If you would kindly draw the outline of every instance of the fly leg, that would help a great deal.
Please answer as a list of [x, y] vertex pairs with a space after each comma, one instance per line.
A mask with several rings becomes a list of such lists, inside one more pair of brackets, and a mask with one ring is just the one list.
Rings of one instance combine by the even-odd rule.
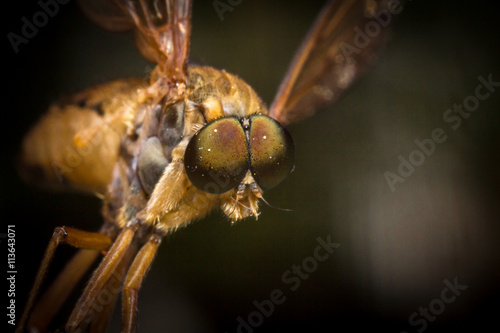
[[88, 333], [98, 333], [105, 332], [110, 318], [113, 312], [118, 296], [122, 290], [124, 281], [129, 265], [137, 251], [138, 246], [135, 241], [134, 241], [127, 251], [127, 252], [110, 279], [106, 283], [100, 292], [92, 308], [93, 308], [95, 315], [88, 329]]
[[102, 289], [115, 271], [126, 254], [129, 247], [139, 226], [139, 220], [134, 220], [125, 227], [117, 237], [106, 255], [93, 274], [71, 314], [66, 324], [65, 328], [67, 332], [73, 332], [81, 326], [87, 324], [94, 319], [90, 316], [89, 320], [84, 322], [91, 307]]
[[[97, 250], [101, 251], [106, 249], [110, 246], [112, 242], [111, 238], [104, 234], [99, 233], [87, 232], [63, 226], [55, 228], [52, 236], [46, 249], [41, 263], [35, 278], [35, 281], [29, 294], [27, 302], [15, 333], [23, 332], [24, 328], [33, 308], [34, 303], [44, 279], [49, 266], [54, 256], [56, 249], [60, 243], [65, 243], [78, 248]], [[38, 323], [42, 326], [47, 326], [53, 314], [51, 312], [54, 308], [62, 306], [57, 302], [64, 302], [65, 292], [60, 289], [72, 284], [74, 285], [73, 280], [78, 279], [77, 274], [62, 279], [61, 284], [55, 285], [51, 288], [63, 298], [56, 300], [55, 306], [51, 305], [43, 308], [37, 307], [37, 315], [33, 324]], [[98, 253], [94, 251], [82, 250], [75, 257], [64, 270], [73, 269], [76, 264], [82, 263], [82, 267], [84, 271], [91, 265]]]
[[148, 270], [160, 244], [163, 235], [154, 232], [138, 253], [129, 269], [126, 277], [122, 295], [122, 333], [131, 333], [136, 331], [138, 295], [139, 291], [144, 277]]

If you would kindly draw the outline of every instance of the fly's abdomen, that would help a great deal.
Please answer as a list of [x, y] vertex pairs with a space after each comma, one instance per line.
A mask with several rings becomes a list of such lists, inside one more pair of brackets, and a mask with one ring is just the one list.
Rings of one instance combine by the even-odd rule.
[[28, 134], [22, 143], [21, 162], [21, 174], [27, 181], [58, 188], [70, 187], [79, 190], [103, 193], [111, 179], [111, 174], [118, 155], [120, 141], [126, 130], [128, 121], [133, 118], [137, 106], [143, 103], [142, 80], [120, 80], [89, 89], [81, 93], [64, 99], [50, 107], [48, 112]]

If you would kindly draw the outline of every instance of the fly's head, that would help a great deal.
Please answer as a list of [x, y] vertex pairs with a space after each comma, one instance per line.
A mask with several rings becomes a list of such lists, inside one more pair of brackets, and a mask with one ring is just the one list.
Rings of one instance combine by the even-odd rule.
[[258, 201], [263, 199], [263, 191], [273, 188], [286, 178], [294, 167], [294, 144], [289, 132], [277, 121], [267, 116], [267, 110], [253, 90], [244, 82], [224, 72], [219, 73], [224, 73], [215, 80], [207, 76], [195, 78], [205, 83], [198, 90], [198, 94], [203, 96], [203, 100], [197, 101], [205, 120], [203, 124], [198, 124], [199, 128], [187, 144], [184, 156], [184, 167], [190, 183], [200, 190], [218, 196], [221, 208], [232, 221], [252, 216], [258, 217]]

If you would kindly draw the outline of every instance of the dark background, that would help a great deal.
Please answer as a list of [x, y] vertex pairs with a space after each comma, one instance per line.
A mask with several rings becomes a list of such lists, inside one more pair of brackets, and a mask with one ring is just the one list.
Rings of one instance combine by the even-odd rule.
[[[429, 332], [486, 331], [498, 315], [500, 264], [499, 154], [500, 98], [499, 87], [455, 132], [442, 119], [444, 112], [474, 92], [480, 75], [500, 82], [499, 17], [487, 4], [469, 1], [408, 1], [397, 22], [394, 36], [376, 67], [347, 93], [339, 103], [290, 129], [296, 143], [296, 170], [281, 186], [266, 193], [266, 199], [275, 206], [293, 209], [291, 213], [263, 206], [259, 220], [248, 219], [232, 226], [219, 210], [166, 238], [140, 293], [139, 332], [238, 332], [238, 316], [246, 320], [256, 309], [253, 302], [268, 300], [273, 289], [282, 289], [286, 298], [253, 332], [380, 330], [388, 332], [423, 332], [424, 326], [409, 324], [409, 315], [441, 298], [445, 278], [468, 287], [424, 329]], [[4, 157], [1, 164], [2, 233], [6, 233], [6, 224], [16, 225], [16, 304], [19, 318], [41, 256], [54, 227], [64, 225], [95, 231], [101, 224], [99, 199], [68, 193], [49, 193], [23, 184], [17, 176], [14, 160], [23, 136], [55, 99], [112, 79], [146, 76], [154, 66], [141, 59], [129, 34], [116, 35], [96, 28], [84, 17], [73, 2], [60, 6], [59, 11], [16, 55], [5, 37], [3, 132]], [[194, 3], [191, 61], [233, 71], [254, 87], [266, 103], [270, 103], [293, 55], [322, 5], [318, 3], [272, 1], [243, 1], [220, 20], [211, 0]], [[385, 171], [397, 172], [399, 154], [407, 158], [416, 147], [414, 141], [429, 138], [435, 128], [442, 128], [448, 138], [392, 193], [384, 177]], [[319, 237], [342, 245], [292, 291], [281, 275], [313, 254]], [[18, 4], [6, 11], [6, 32], [20, 33], [22, 16], [30, 17], [41, 8], [34, 3]], [[49, 281], [74, 251], [64, 246], [58, 251]], [[119, 331], [119, 310], [115, 312], [112, 331]]]

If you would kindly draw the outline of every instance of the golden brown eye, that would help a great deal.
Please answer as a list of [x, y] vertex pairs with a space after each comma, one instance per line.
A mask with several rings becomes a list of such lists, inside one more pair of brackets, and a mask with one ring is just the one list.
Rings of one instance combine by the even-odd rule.
[[193, 185], [206, 192], [214, 194], [218, 194], [226, 192], [240, 184], [249, 168], [249, 155], [245, 133], [237, 117], [224, 117], [211, 122], [194, 135], [188, 144], [185, 154], [184, 161], [186, 172]]
[[269, 117], [261, 115], [254, 115], [250, 117], [250, 126], [249, 145], [252, 175], [259, 186], [264, 190], [269, 189], [277, 185], [286, 178], [293, 169], [294, 161], [294, 143], [289, 133], [280, 123]]

